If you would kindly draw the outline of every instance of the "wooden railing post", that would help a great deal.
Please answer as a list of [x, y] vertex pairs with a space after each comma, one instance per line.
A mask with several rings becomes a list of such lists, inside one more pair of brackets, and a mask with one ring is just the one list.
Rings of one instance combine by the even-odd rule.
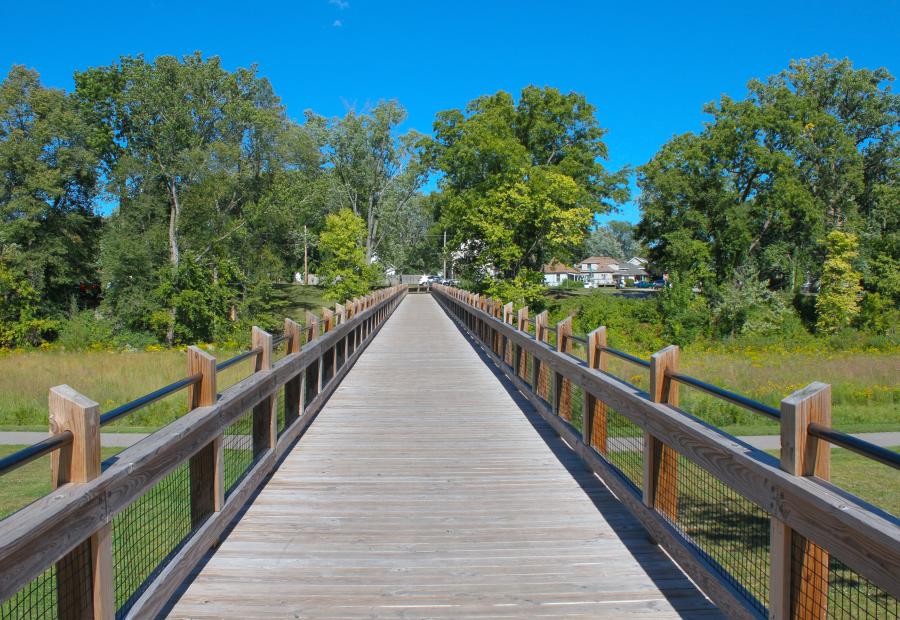
[[[320, 364], [323, 368], [322, 372], [324, 375], [324, 368], [327, 366], [330, 370], [330, 378], [334, 377], [336, 373], [336, 344], [328, 351], [323, 351], [322, 355], [320, 359]], [[335, 313], [329, 309], [322, 307], [323, 333], [327, 333], [333, 330], [335, 326]]]
[[[285, 392], [284, 404], [285, 422], [285, 429], [289, 428], [303, 413], [303, 401], [305, 372], [300, 372], [296, 377], [287, 381], [284, 388]], [[302, 346], [300, 325], [287, 317], [284, 322], [284, 334], [287, 338], [286, 347], [286, 354], [288, 355], [300, 352]]]
[[[820, 620], [826, 618], [828, 609], [829, 553], [790, 528], [776, 517], [771, 517], [770, 617], [779, 620]], [[796, 476], [814, 476], [828, 481], [830, 475], [830, 445], [809, 435], [808, 427], [811, 422], [831, 427], [831, 385], [815, 382], [781, 401], [781, 469]]]
[[[673, 520], [677, 519], [677, 452], [645, 430], [644, 437], [644, 452], [643, 501], [646, 506], [656, 509]], [[665, 375], [667, 371], [677, 372], [680, 351], [676, 345], [671, 345], [651, 356], [650, 377], [650, 395], [653, 402], [664, 403], [678, 407], [678, 384]]]
[[[527, 353], [524, 348], [517, 344], [514, 351], [516, 369], [515, 370], [518, 377], [525, 379], [527, 371]], [[528, 305], [520, 308], [517, 314], [517, 328], [520, 332], [527, 333], [527, 328], [529, 312]]]
[[[255, 458], [269, 449], [273, 449], [277, 443], [277, 415], [275, 410], [276, 400], [274, 394], [267, 397], [254, 407], [252, 417], [252, 432], [253, 454]], [[271, 356], [272, 352], [272, 336], [255, 325], [252, 329], [251, 347], [261, 347], [261, 352], [257, 355], [255, 370], [257, 372], [270, 370], [272, 366]]]
[[[506, 364], [511, 366], [513, 362], [513, 356], [511, 342], [508, 337], [504, 336], [502, 339], [503, 353], [503, 358]], [[502, 320], [504, 324], [512, 324], [514, 306], [512, 302], [509, 302], [502, 306]]]
[[[56, 586], [59, 618], [86, 619], [113, 619], [116, 611], [113, 590], [112, 543], [112, 526], [108, 522], [56, 563]], [[67, 431], [73, 435], [73, 443], [51, 453], [51, 482], [54, 489], [68, 483], [86, 483], [98, 477], [101, 472], [99, 405], [65, 384], [49, 389], [49, 425], [51, 435]]]
[[[571, 382], [558, 373], [554, 373], [555, 377], [554, 404], [555, 413], [567, 421], [571, 421]], [[557, 352], [569, 352], [571, 348], [571, 341], [570, 337], [573, 333], [573, 320], [571, 316], [557, 323]]]
[[[533, 360], [532, 381], [533, 390], [542, 398], [549, 401], [550, 381], [549, 370], [536, 355]], [[541, 342], [548, 342], [548, 313], [546, 310], [535, 316], [535, 340]]]
[[[307, 366], [306, 377], [306, 386], [309, 391], [315, 390], [315, 395], [319, 394], [322, 388], [321, 377], [321, 359], [317, 359], [315, 362], [311, 363]], [[306, 318], [307, 342], [311, 342], [319, 337], [319, 321], [317, 316], [311, 312], [307, 311]]]
[[[195, 528], [214, 512], [221, 510], [224, 500], [224, 447], [223, 434], [219, 434], [214, 440], [199, 450], [190, 460], [191, 510], [192, 524]], [[188, 405], [190, 410], [215, 404], [217, 399], [216, 374], [216, 359], [198, 347], [190, 346], [187, 351], [188, 376], [199, 374], [202, 379], [188, 388]]]
[[[583, 410], [585, 418], [583, 422], [583, 440], [586, 445], [595, 447], [603, 455], [607, 455], [608, 428], [606, 403], [584, 390]], [[608, 368], [608, 355], [601, 349], [607, 346], [607, 331], [605, 326], [600, 326], [587, 335], [587, 363], [590, 368], [606, 372]]]

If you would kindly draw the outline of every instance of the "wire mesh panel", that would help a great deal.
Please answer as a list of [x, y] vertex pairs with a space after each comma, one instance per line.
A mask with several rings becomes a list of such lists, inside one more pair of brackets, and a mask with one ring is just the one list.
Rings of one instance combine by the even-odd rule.
[[321, 362], [323, 366], [322, 373], [322, 383], [323, 387], [330, 382], [334, 375], [333, 369], [335, 350], [334, 348], [324, 352], [321, 359]]
[[189, 464], [185, 462], [166, 476], [146, 493], [113, 518], [113, 578], [117, 617], [123, 617], [165, 564], [167, 560], [189, 536], [192, 529], [190, 475]]
[[82, 543], [56, 565], [49, 568], [27, 584], [18, 592], [0, 605], [0, 617], [4, 620], [21, 619], [26, 620], [63, 617], [90, 617], [92, 612], [91, 569], [91, 556], [89, 543]]
[[584, 392], [582, 387], [576, 384], [570, 384], [570, 395], [569, 416], [567, 421], [578, 431], [582, 433], [583, 423], [583, 396]]
[[791, 604], [794, 617], [824, 617], [840, 619], [869, 619], [888, 620], [900, 618], [900, 601], [855, 572], [819, 546], [794, 532], [792, 539], [792, 558], [791, 581], [798, 586], [791, 589]]
[[[625, 479], [638, 491], [642, 490], [643, 482], [643, 446], [644, 442], [642, 429], [627, 418], [608, 406], [595, 407], [592, 431], [592, 445], [608, 463], [624, 475]], [[602, 444], [605, 436], [605, 446]]]
[[253, 446], [253, 412], [249, 411], [241, 416], [226, 429], [224, 435], [224, 487], [226, 499], [230, 494], [232, 490], [250, 468], [254, 461]]
[[769, 596], [770, 551], [770, 514], [720, 481], [709, 472], [679, 454], [677, 461], [677, 504], [674, 511], [659, 511], [709, 563], [713, 569], [736, 588], [750, 604], [762, 613], [767, 611]]

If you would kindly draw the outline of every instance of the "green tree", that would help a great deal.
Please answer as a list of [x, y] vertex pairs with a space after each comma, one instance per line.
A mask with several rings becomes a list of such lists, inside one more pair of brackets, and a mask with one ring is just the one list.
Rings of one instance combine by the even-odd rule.
[[859, 297], [861, 293], [860, 274], [853, 269], [852, 261], [858, 257], [858, 238], [854, 235], [835, 230], [825, 238], [826, 252], [826, 259], [823, 266], [820, 289], [816, 302], [817, 318], [816, 329], [821, 333], [833, 333], [849, 325], [859, 313]]
[[319, 275], [327, 288], [326, 298], [339, 302], [368, 293], [375, 273], [366, 258], [365, 244], [366, 234], [366, 221], [349, 209], [343, 209], [326, 217], [325, 226], [319, 238], [319, 250], [322, 256]]
[[328, 168], [330, 210], [349, 208], [366, 222], [365, 251], [370, 261], [380, 253], [384, 245], [402, 243], [403, 222], [414, 206], [410, 204], [424, 181], [426, 171], [419, 159], [419, 148], [423, 137], [413, 131], [397, 137], [397, 129], [406, 119], [406, 112], [395, 100], [378, 103], [369, 113], [350, 112], [343, 118], [330, 120], [308, 111], [306, 120], [309, 131], [317, 138]]
[[530, 87], [523, 90], [517, 103], [505, 91], [471, 101], [464, 111], [452, 110], [439, 113], [434, 126], [435, 138], [428, 151], [434, 168], [441, 174], [439, 183], [442, 221], [449, 231], [463, 275], [483, 291], [512, 300], [535, 302], [541, 289], [540, 267], [553, 256], [566, 259], [578, 252], [594, 213], [607, 212], [615, 202], [627, 199], [626, 172], [609, 173], [600, 162], [607, 157], [607, 149], [592, 106], [578, 93], [561, 94], [557, 89]]
[[33, 317], [59, 317], [69, 307], [70, 301], [97, 283], [97, 264], [96, 257], [101, 220], [94, 212], [93, 203], [97, 193], [97, 157], [89, 145], [89, 131], [76, 105], [64, 92], [43, 87], [37, 73], [15, 65], [0, 85], [0, 259], [9, 278], [28, 287], [20, 292], [23, 299], [36, 295], [38, 302]]
[[[216, 57], [205, 59], [198, 53], [180, 59], [164, 55], [149, 63], [141, 57], [123, 57], [119, 63], [76, 74], [76, 95], [93, 125], [92, 141], [103, 150], [109, 192], [118, 198], [118, 210], [111, 219], [102, 254], [107, 307], [134, 329], [152, 329], [167, 322], [166, 341], [192, 339], [178, 324], [189, 315], [178, 311], [178, 301], [204, 295], [203, 290], [190, 288], [201, 281], [194, 275], [197, 268], [205, 274], [202, 281], [231, 289], [229, 314], [234, 315], [239, 305], [255, 304], [254, 295], [266, 295], [266, 283], [282, 275], [284, 253], [273, 246], [288, 247], [272, 225], [272, 202], [263, 199], [278, 174], [287, 166], [303, 171], [315, 148], [285, 117], [284, 110], [267, 81], [257, 76], [255, 68], [225, 71]], [[160, 320], [160, 309], [170, 314], [168, 322]], [[194, 338], [205, 339], [206, 333], [194, 332]], [[203, 322], [191, 320], [189, 324], [197, 327]], [[193, 264], [183, 269], [185, 258]]]
[[747, 99], [737, 101], [727, 96], [704, 109], [712, 118], [701, 133], [676, 136], [647, 164], [638, 170], [642, 216], [638, 234], [649, 247], [652, 263], [659, 269], [690, 274], [710, 290], [731, 280], [736, 269], [750, 264], [777, 289], [798, 289], [805, 279], [817, 280], [823, 260], [819, 240], [836, 228], [860, 235], [864, 273], [878, 253], [897, 259], [898, 201], [897, 181], [900, 146], [897, 129], [900, 99], [890, 91], [891, 75], [884, 69], [855, 69], [849, 61], [822, 57], [792, 62], [788, 69], [763, 81], [751, 80]]

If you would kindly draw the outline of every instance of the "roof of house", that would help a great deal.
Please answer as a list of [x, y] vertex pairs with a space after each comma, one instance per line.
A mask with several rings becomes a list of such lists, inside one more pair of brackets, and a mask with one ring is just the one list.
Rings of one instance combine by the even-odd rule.
[[542, 269], [543, 273], [578, 273], [578, 270], [555, 259], [552, 259], [550, 263], [544, 265]]
[[641, 257], [635, 256], [630, 259], [626, 262], [633, 264], [642, 265], [642, 266], [647, 264], [648, 263], [648, 259]]
[[614, 258], [607, 256], [594, 256], [578, 261], [582, 264], [617, 264], [622, 261], [620, 261]]

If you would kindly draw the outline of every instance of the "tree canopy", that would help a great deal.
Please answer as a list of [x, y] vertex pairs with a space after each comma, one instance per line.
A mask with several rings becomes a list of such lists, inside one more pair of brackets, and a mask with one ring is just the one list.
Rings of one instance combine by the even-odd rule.
[[530, 86], [523, 90], [518, 101], [503, 91], [475, 99], [463, 110], [451, 110], [439, 113], [434, 126], [435, 137], [428, 150], [439, 179], [442, 222], [451, 233], [453, 247], [458, 249], [457, 264], [477, 288], [508, 299], [528, 300], [539, 292], [541, 283], [540, 267], [552, 257], [569, 257], [580, 247], [594, 214], [608, 212], [616, 203], [627, 198], [626, 171], [608, 172], [602, 164], [608, 153], [593, 106], [579, 93], [562, 94], [556, 89]]

